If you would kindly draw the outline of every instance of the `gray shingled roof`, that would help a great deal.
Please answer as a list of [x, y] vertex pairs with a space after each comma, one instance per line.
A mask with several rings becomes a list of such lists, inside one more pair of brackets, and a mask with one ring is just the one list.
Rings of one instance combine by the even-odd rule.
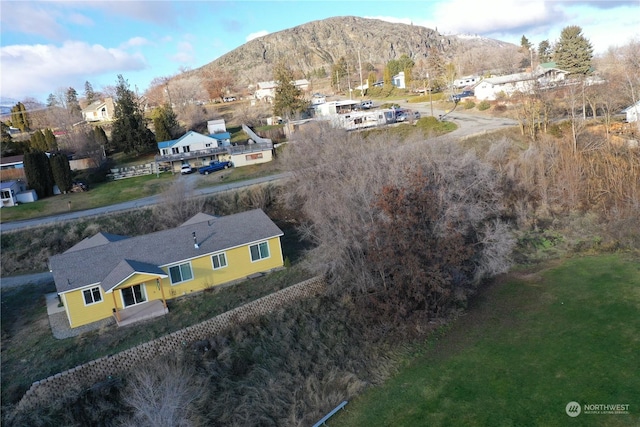
[[152, 274], [162, 277], [167, 277], [166, 273], [156, 265], [125, 259], [118, 264], [102, 281], [102, 287], [107, 293], [119, 284], [135, 273]]
[[64, 252], [71, 252], [84, 249], [106, 244], [120, 240], [127, 239], [129, 236], [124, 236], [107, 233], [99, 232], [93, 236], [84, 239]]
[[[200, 216], [204, 221], [192, 223], [193, 218], [177, 228], [156, 232], [151, 234], [123, 239], [71, 251], [51, 257], [49, 264], [59, 293], [103, 282], [108, 278], [111, 285], [118, 278], [122, 279], [127, 272], [146, 264], [159, 267], [181, 262], [212, 253], [270, 238], [283, 235], [282, 231], [268, 217], [262, 210], [258, 209], [233, 215], [221, 217]], [[195, 233], [199, 249], [194, 247], [193, 231]], [[123, 260], [129, 260], [126, 264], [120, 265]]]

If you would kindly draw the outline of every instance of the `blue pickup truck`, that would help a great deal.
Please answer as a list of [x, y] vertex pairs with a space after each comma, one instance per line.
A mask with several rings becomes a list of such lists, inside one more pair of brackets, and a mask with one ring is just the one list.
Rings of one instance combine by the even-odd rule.
[[227, 169], [233, 166], [231, 162], [229, 161], [212, 161], [208, 166], [204, 166], [199, 168], [198, 171], [200, 174], [207, 175], [210, 173], [225, 169]]

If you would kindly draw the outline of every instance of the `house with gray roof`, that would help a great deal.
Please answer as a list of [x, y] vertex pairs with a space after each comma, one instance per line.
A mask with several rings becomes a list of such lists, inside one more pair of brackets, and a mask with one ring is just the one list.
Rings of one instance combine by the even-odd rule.
[[218, 217], [202, 213], [196, 215], [178, 227], [145, 235], [131, 237], [100, 233], [82, 241], [63, 253], [50, 257], [49, 264], [59, 297], [64, 306], [71, 329], [113, 317], [119, 325], [148, 316], [136, 316], [140, 313], [167, 314], [167, 300], [218, 286], [235, 282], [280, 268], [284, 265], [280, 240], [283, 232], [262, 210], [257, 209], [233, 215]]

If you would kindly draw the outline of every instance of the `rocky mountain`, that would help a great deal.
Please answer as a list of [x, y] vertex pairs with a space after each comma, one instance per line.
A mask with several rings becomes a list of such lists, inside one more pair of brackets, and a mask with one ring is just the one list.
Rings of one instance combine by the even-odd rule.
[[379, 20], [348, 16], [349, 17], [335, 17], [311, 22], [252, 40], [204, 66], [189, 73], [199, 75], [216, 70], [226, 70], [240, 83], [251, 83], [272, 79], [272, 66], [282, 58], [296, 73], [303, 75], [323, 67], [327, 72], [331, 71], [331, 66], [344, 56], [348, 63], [355, 68], [358, 63], [358, 52], [362, 64], [369, 63], [379, 68], [392, 59], [398, 59], [401, 55], [406, 54], [416, 61], [427, 56], [430, 49], [436, 46], [448, 60], [474, 50], [514, 48], [514, 45], [486, 38], [474, 37], [445, 36], [435, 30], [419, 26], [394, 23]]

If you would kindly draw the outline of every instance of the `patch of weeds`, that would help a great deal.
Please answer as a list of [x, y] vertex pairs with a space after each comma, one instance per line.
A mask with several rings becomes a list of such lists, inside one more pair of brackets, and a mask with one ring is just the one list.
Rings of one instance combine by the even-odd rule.
[[491, 106], [491, 105], [488, 101], [484, 100], [480, 102], [477, 107], [479, 111], [484, 111], [490, 108]]

